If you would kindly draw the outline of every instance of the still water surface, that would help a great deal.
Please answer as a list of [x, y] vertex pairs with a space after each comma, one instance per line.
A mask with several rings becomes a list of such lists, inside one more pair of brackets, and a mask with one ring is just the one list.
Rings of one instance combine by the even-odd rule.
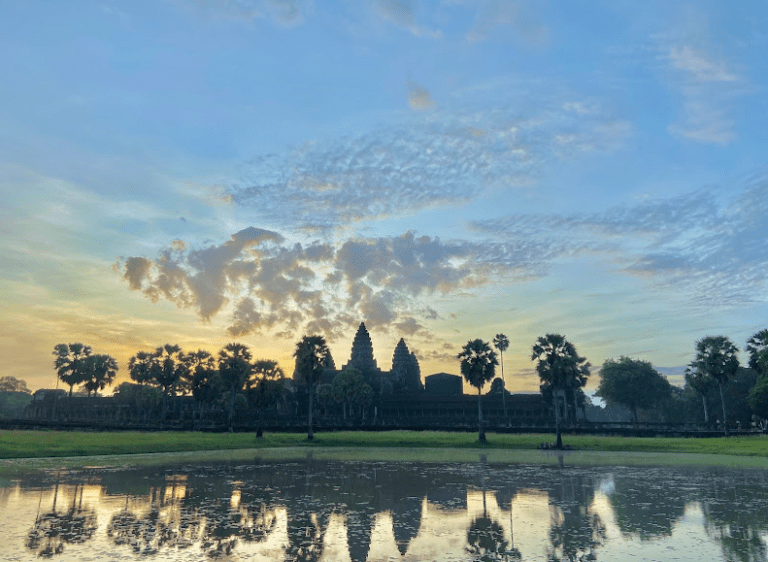
[[0, 560], [185, 560], [316, 561], [599, 560], [712, 560], [768, 561], [768, 471], [756, 469], [669, 467], [591, 467], [560, 465], [497, 464], [484, 461], [447, 463], [332, 461], [309, 457], [296, 461], [213, 461], [138, 468], [100, 468], [36, 472], [12, 479], [0, 479]]

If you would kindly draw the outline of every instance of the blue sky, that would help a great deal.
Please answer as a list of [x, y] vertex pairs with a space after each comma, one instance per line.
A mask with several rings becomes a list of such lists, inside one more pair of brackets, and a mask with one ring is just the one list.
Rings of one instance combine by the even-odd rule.
[[256, 356], [276, 358], [290, 374], [292, 345], [306, 332], [326, 335], [338, 365], [347, 362], [356, 325], [366, 321], [380, 366], [387, 368], [400, 336], [417, 353], [424, 373], [459, 371], [455, 356], [467, 340], [505, 333], [512, 343], [504, 359], [509, 388], [534, 391], [539, 384], [528, 356], [535, 338], [549, 332], [565, 334], [596, 368], [607, 358], [629, 355], [669, 369], [692, 361], [695, 341], [706, 335], [727, 335], [739, 346], [768, 323], [768, 226], [767, 99], [768, 6], [761, 2], [553, 2], [482, 0], [327, 2], [264, 0], [48, 1], [0, 2], [0, 307], [0, 374], [26, 379], [31, 389], [55, 384], [50, 353], [58, 342], [81, 341], [120, 360], [122, 381], [130, 355], [168, 342], [215, 351], [233, 339], [251, 346]]

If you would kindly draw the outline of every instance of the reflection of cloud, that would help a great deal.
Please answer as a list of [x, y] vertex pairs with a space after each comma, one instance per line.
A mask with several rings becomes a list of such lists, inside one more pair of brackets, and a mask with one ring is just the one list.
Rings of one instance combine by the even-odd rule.
[[417, 84], [410, 84], [410, 91], [408, 96], [409, 106], [415, 110], [427, 110], [432, 109], [435, 105], [428, 90]]
[[[537, 246], [530, 252], [531, 260], [526, 262], [524, 253], [512, 260], [518, 264], [527, 263], [529, 269], [545, 270], [550, 262], [562, 256], [581, 251], [601, 252], [611, 257], [621, 273], [648, 278], [660, 286], [681, 291], [703, 306], [736, 306], [768, 301], [768, 285], [765, 274], [768, 263], [768, 247], [765, 243], [764, 217], [768, 215], [768, 179], [761, 178], [748, 185], [735, 199], [725, 204], [717, 203], [714, 190], [702, 190], [666, 199], [645, 201], [630, 207], [617, 207], [602, 213], [584, 217], [572, 216], [511, 217], [474, 223], [475, 229], [505, 240], [508, 247], [525, 240], [536, 240]], [[493, 253], [485, 255], [494, 262]]]
[[295, 227], [316, 230], [328, 229], [353, 221], [414, 213], [426, 208], [462, 204], [489, 188], [531, 185], [552, 161], [598, 151], [614, 151], [628, 134], [628, 125], [624, 122], [606, 119], [596, 111], [587, 114], [565, 109], [560, 100], [549, 106], [543, 102], [535, 114], [502, 106], [455, 110], [435, 108], [428, 113], [411, 114], [408, 125], [386, 127], [360, 137], [340, 138], [326, 143], [312, 142], [283, 154], [260, 156], [251, 162], [241, 180], [229, 188], [234, 204], [254, 207]]

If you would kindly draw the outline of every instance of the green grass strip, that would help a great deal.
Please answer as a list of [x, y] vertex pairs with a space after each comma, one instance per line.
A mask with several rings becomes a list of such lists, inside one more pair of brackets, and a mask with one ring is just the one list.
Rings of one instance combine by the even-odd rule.
[[[0, 430], [0, 459], [9, 459], [106, 455], [121, 455], [147, 453], [249, 449], [294, 448], [406, 448], [502, 450], [536, 449], [541, 442], [553, 442], [553, 435], [533, 434], [488, 434], [488, 442], [484, 444], [478, 442], [476, 434], [429, 431], [346, 432], [318, 433], [313, 441], [308, 441], [305, 434], [269, 433], [259, 440], [251, 433], [151, 432], [105, 432]], [[717, 438], [646, 438], [575, 435], [566, 435], [563, 442], [580, 451], [614, 451], [706, 454], [768, 457], [768, 436]]]

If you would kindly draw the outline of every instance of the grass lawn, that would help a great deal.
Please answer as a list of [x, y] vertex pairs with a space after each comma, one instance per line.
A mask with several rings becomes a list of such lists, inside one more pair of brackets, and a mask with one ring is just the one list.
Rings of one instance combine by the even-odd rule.
[[[108, 432], [0, 430], [0, 459], [9, 459], [174, 452], [285, 448], [319, 449], [328, 448], [360, 449], [365, 448], [513, 450], [536, 449], [541, 442], [554, 442], [554, 436], [547, 434], [488, 434], [486, 444], [479, 443], [476, 434], [426, 431], [348, 432], [316, 433], [314, 441], [308, 441], [305, 434], [267, 433], [259, 440], [251, 433], [146, 432]], [[576, 435], [564, 435], [564, 443], [579, 451], [685, 453], [747, 456], [768, 458], [768, 436], [717, 438], [636, 438]]]

